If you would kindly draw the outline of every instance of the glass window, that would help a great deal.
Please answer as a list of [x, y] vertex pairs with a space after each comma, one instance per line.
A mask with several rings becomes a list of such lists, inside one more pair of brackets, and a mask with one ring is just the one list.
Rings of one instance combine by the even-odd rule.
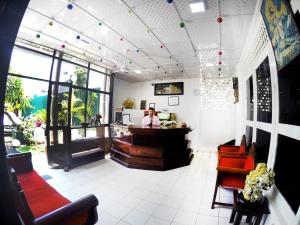
[[89, 82], [88, 87], [91, 89], [93, 89], [101, 91], [105, 91], [106, 89], [106, 82], [107, 76], [101, 73], [97, 72], [91, 70], [89, 74]]
[[71, 125], [74, 126], [81, 126], [81, 123], [85, 122], [84, 114], [85, 110], [85, 106], [86, 90], [81, 89], [77, 89], [73, 88], [72, 100], [71, 109]]
[[58, 126], [56, 125], [63, 126], [67, 126], [68, 120], [68, 110], [69, 92], [69, 88], [71, 87], [60, 85], [53, 85], [52, 88], [52, 94], [51, 109], [53, 109], [53, 113], [51, 113], [51, 125], [54, 126]]
[[21, 78], [13, 76], [8, 76], [6, 94], [5, 104], [7, 111], [16, 112], [18, 117], [33, 117], [33, 115], [38, 115], [40, 122], [46, 122], [46, 113], [48, 94], [48, 82], [34, 80], [26, 78]]
[[111, 77], [109, 76], [107, 76], [106, 81], [106, 92], [110, 92], [110, 82], [111, 84], [110, 80], [111, 82]]
[[[70, 63], [62, 62], [60, 76], [59, 81], [62, 82], [72, 82], [73, 84], [74, 85], [82, 87], [86, 87], [87, 77], [87, 69], [84, 68]], [[53, 74], [52, 80], [55, 80], [55, 75], [54, 76]], [[55, 74], [55, 70], [54, 69], [54, 74]]]
[[15, 47], [12, 54], [10, 65], [9, 72], [12, 73], [38, 78], [49, 80], [52, 62], [52, 58], [27, 50], [22, 49], [17, 47]]
[[[102, 116], [100, 109], [102, 107], [101, 105], [100, 98], [101, 94], [98, 92], [94, 92], [90, 91], [88, 92], [87, 103], [87, 115], [86, 122], [87, 122], [93, 125], [97, 125], [97, 115], [99, 115], [100, 114]], [[102, 121], [100, 118], [100, 122], [102, 123]]]

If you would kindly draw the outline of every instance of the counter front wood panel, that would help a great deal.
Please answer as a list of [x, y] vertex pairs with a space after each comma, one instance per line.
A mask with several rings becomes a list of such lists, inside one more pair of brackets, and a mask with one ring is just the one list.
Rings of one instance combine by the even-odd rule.
[[111, 158], [115, 161], [127, 167], [133, 168], [155, 170], [165, 170], [179, 167], [189, 165], [193, 155], [192, 150], [188, 147], [189, 141], [185, 139], [186, 134], [190, 132], [190, 128], [175, 128], [171, 129], [151, 128], [133, 127], [128, 129], [132, 135], [118, 138], [115, 139], [111, 150]]

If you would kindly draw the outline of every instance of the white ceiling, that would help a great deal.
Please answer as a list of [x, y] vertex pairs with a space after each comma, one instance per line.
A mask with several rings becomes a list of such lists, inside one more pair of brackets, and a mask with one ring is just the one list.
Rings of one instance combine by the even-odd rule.
[[[67, 6], [71, 2], [64, 0], [31, 0], [19, 30], [18, 37], [27, 40], [38, 43], [78, 55], [83, 58], [116, 71], [123, 67], [128, 67], [129, 73], [119, 73], [118, 77], [132, 81], [148, 80], [170, 78], [192, 78], [201, 76], [210, 77], [219, 77], [219, 58], [218, 51], [220, 47], [220, 32], [221, 34], [221, 48], [223, 52], [221, 70], [221, 76], [230, 77], [234, 75], [235, 68], [248, 32], [256, 3], [256, 0], [220, 0], [218, 5], [218, 0], [206, 0], [206, 12], [192, 14], [189, 8], [189, 0], [175, 0], [171, 5], [164, 0], [72, 0], [73, 9], [69, 10]], [[219, 14], [219, 8], [223, 19], [221, 26], [216, 20]], [[180, 17], [184, 20], [186, 30], [179, 27]], [[66, 47], [64, 50], [60, 46], [64, 43]], [[81, 39], [77, 40], [76, 35], [80, 35]], [[49, 21], [53, 21], [53, 25], [49, 26]], [[35, 37], [38, 32], [41, 38]], [[143, 73], [137, 74], [138, 69]], [[100, 21], [103, 26], [98, 26]]]

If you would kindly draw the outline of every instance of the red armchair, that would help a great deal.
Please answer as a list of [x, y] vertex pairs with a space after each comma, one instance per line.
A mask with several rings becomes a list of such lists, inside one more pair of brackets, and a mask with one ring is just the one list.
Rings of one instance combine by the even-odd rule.
[[215, 205], [232, 206], [234, 205], [230, 203], [217, 202], [216, 200], [217, 192], [219, 187], [235, 190], [239, 189], [243, 189], [245, 184], [246, 175], [248, 175], [251, 170], [255, 169], [254, 150], [255, 152], [255, 143], [252, 143], [251, 147], [247, 156], [239, 155], [220, 155], [218, 161], [217, 172], [218, 170], [215, 188], [211, 208], [213, 209]]
[[228, 145], [219, 145], [218, 147], [218, 151], [219, 155], [223, 154], [230, 155], [245, 155], [246, 153], [246, 138], [244, 134], [242, 137], [240, 146]]
[[76, 201], [72, 202], [65, 198], [52, 187], [41, 177], [33, 169], [31, 161], [31, 153], [9, 155], [7, 157], [7, 162], [10, 169], [9, 174], [10, 179], [14, 195], [14, 201], [18, 212], [22, 220], [25, 225], [91, 225], [96, 223], [98, 218], [97, 211], [98, 199], [93, 195], [89, 195]]

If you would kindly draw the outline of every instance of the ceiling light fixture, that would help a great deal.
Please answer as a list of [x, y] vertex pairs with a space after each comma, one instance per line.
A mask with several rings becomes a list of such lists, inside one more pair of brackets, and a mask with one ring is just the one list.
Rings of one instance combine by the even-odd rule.
[[136, 75], [137, 74], [141, 74], [143, 72], [140, 70], [135, 70]]
[[190, 8], [192, 13], [204, 12], [206, 10], [204, 0], [200, 1], [194, 1], [189, 4]]

